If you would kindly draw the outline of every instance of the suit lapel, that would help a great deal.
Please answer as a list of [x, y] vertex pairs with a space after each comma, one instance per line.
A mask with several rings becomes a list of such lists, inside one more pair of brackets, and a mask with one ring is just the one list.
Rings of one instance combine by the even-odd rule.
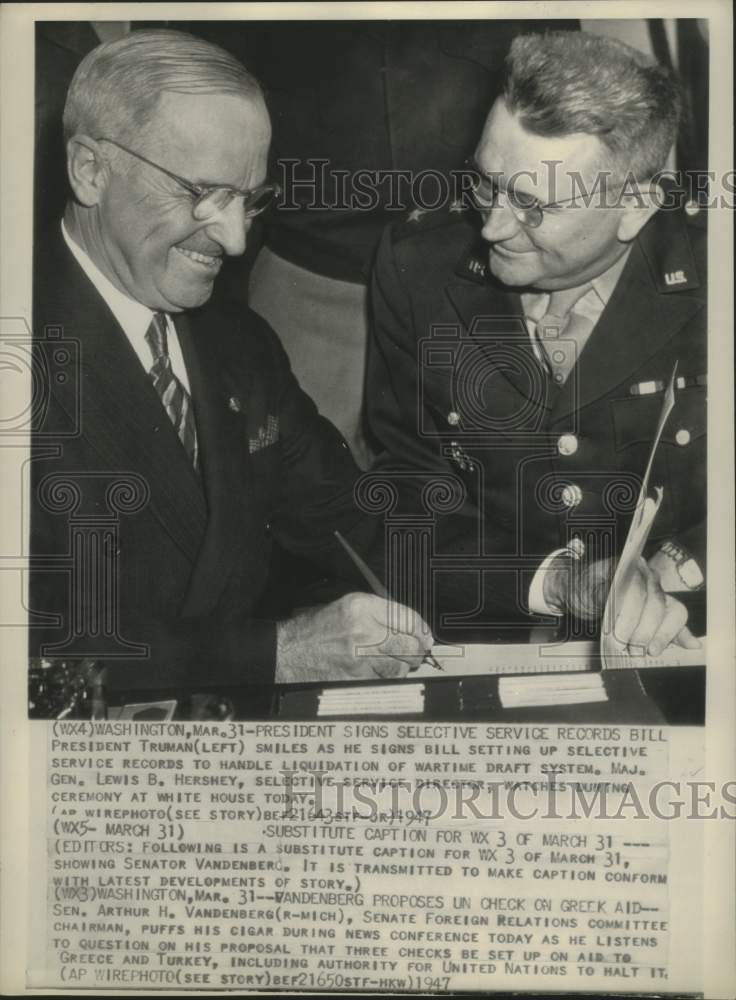
[[[247, 558], [247, 540], [250, 534], [248, 515], [252, 508], [253, 484], [244, 410], [248, 403], [251, 372], [233, 368], [233, 360], [219, 350], [217, 311], [211, 309], [176, 318], [176, 325], [191, 384], [208, 512], [207, 528], [184, 604], [183, 614], [206, 613], [215, 608], [232, 569], [238, 562]], [[243, 336], [243, 351], [247, 351], [247, 338]]]
[[[632, 249], [628, 262], [570, 377], [562, 388], [553, 407], [552, 420], [560, 419], [613, 391], [630, 377], [651, 357], [655, 355], [702, 306], [701, 299], [681, 292], [674, 295], [662, 295], [655, 286], [641, 245], [637, 242]], [[661, 379], [666, 380], [671, 372], [661, 372]]]
[[[76, 338], [79, 342], [82, 434], [111, 470], [135, 472], [143, 478], [150, 493], [147, 507], [176, 545], [193, 561], [196, 557], [206, 522], [206, 510], [199, 482], [153, 387], [130, 344], [103, 300], [63, 245], [56, 256], [52, 285], [36, 288], [37, 307], [33, 322], [64, 319], [65, 336]], [[72, 411], [79, 404], [72, 386], [67, 396], [60, 392], [60, 402]]]

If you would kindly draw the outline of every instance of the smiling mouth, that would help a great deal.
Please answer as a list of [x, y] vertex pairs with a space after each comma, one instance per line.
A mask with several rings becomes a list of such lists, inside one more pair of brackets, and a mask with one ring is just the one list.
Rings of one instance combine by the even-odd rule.
[[173, 248], [188, 259], [209, 269], [214, 270], [219, 269], [223, 258], [219, 255], [209, 255], [189, 249], [185, 249], [177, 246]]
[[527, 250], [515, 250], [499, 243], [491, 244], [491, 250], [503, 254], [511, 256], [519, 256], [534, 252]]

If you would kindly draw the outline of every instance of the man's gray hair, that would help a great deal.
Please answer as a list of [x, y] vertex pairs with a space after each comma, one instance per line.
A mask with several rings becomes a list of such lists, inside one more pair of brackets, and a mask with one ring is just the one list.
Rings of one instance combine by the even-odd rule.
[[507, 60], [505, 99], [508, 108], [528, 131], [538, 135], [559, 137], [579, 133], [595, 134], [611, 155], [609, 166], [620, 176], [633, 176], [638, 180], [647, 180], [664, 168], [680, 126], [683, 106], [681, 88], [674, 74], [636, 49], [616, 40], [582, 32], [560, 31], [517, 36], [513, 42]]
[[105, 137], [124, 142], [135, 139], [154, 117], [161, 95], [165, 92], [192, 94], [212, 93], [237, 95], [256, 101], [263, 99], [260, 85], [238, 60], [220, 47], [183, 32], [168, 30], [143, 30], [133, 32], [124, 38], [99, 45], [86, 56], [77, 68], [68, 91], [63, 118], [65, 143], [75, 134], [83, 133], [93, 138]]

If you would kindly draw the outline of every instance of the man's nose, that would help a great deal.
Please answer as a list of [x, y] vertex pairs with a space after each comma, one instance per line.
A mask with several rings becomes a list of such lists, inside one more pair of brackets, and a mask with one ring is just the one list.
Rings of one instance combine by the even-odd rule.
[[228, 205], [222, 209], [211, 219], [206, 228], [207, 234], [221, 246], [226, 254], [230, 256], [238, 256], [243, 254], [246, 248], [247, 236], [252, 224], [252, 219], [246, 218], [243, 211], [242, 199], [236, 197], [232, 199]]
[[509, 239], [517, 233], [521, 227], [520, 222], [509, 206], [505, 198], [501, 194], [496, 204], [484, 216], [481, 234], [484, 239], [489, 242], [498, 242]]

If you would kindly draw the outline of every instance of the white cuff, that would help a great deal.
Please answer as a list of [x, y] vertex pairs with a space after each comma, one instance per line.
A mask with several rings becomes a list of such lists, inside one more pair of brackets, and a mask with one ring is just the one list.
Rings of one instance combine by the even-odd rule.
[[546, 572], [550, 567], [553, 560], [558, 556], [565, 553], [566, 549], [562, 548], [554, 551], [546, 557], [536, 571], [530, 586], [528, 596], [528, 603], [530, 611], [537, 614], [551, 614], [559, 616], [563, 613], [559, 609], [550, 607], [544, 599], [544, 579]]
[[565, 554], [577, 560], [582, 558], [585, 550], [584, 543], [578, 538], [573, 538], [567, 547], [558, 549], [547, 555], [536, 571], [530, 586], [528, 596], [528, 605], [531, 612], [538, 614], [548, 614], [560, 616], [564, 613], [561, 609], [549, 606], [544, 597], [544, 578], [547, 571], [556, 557]]

